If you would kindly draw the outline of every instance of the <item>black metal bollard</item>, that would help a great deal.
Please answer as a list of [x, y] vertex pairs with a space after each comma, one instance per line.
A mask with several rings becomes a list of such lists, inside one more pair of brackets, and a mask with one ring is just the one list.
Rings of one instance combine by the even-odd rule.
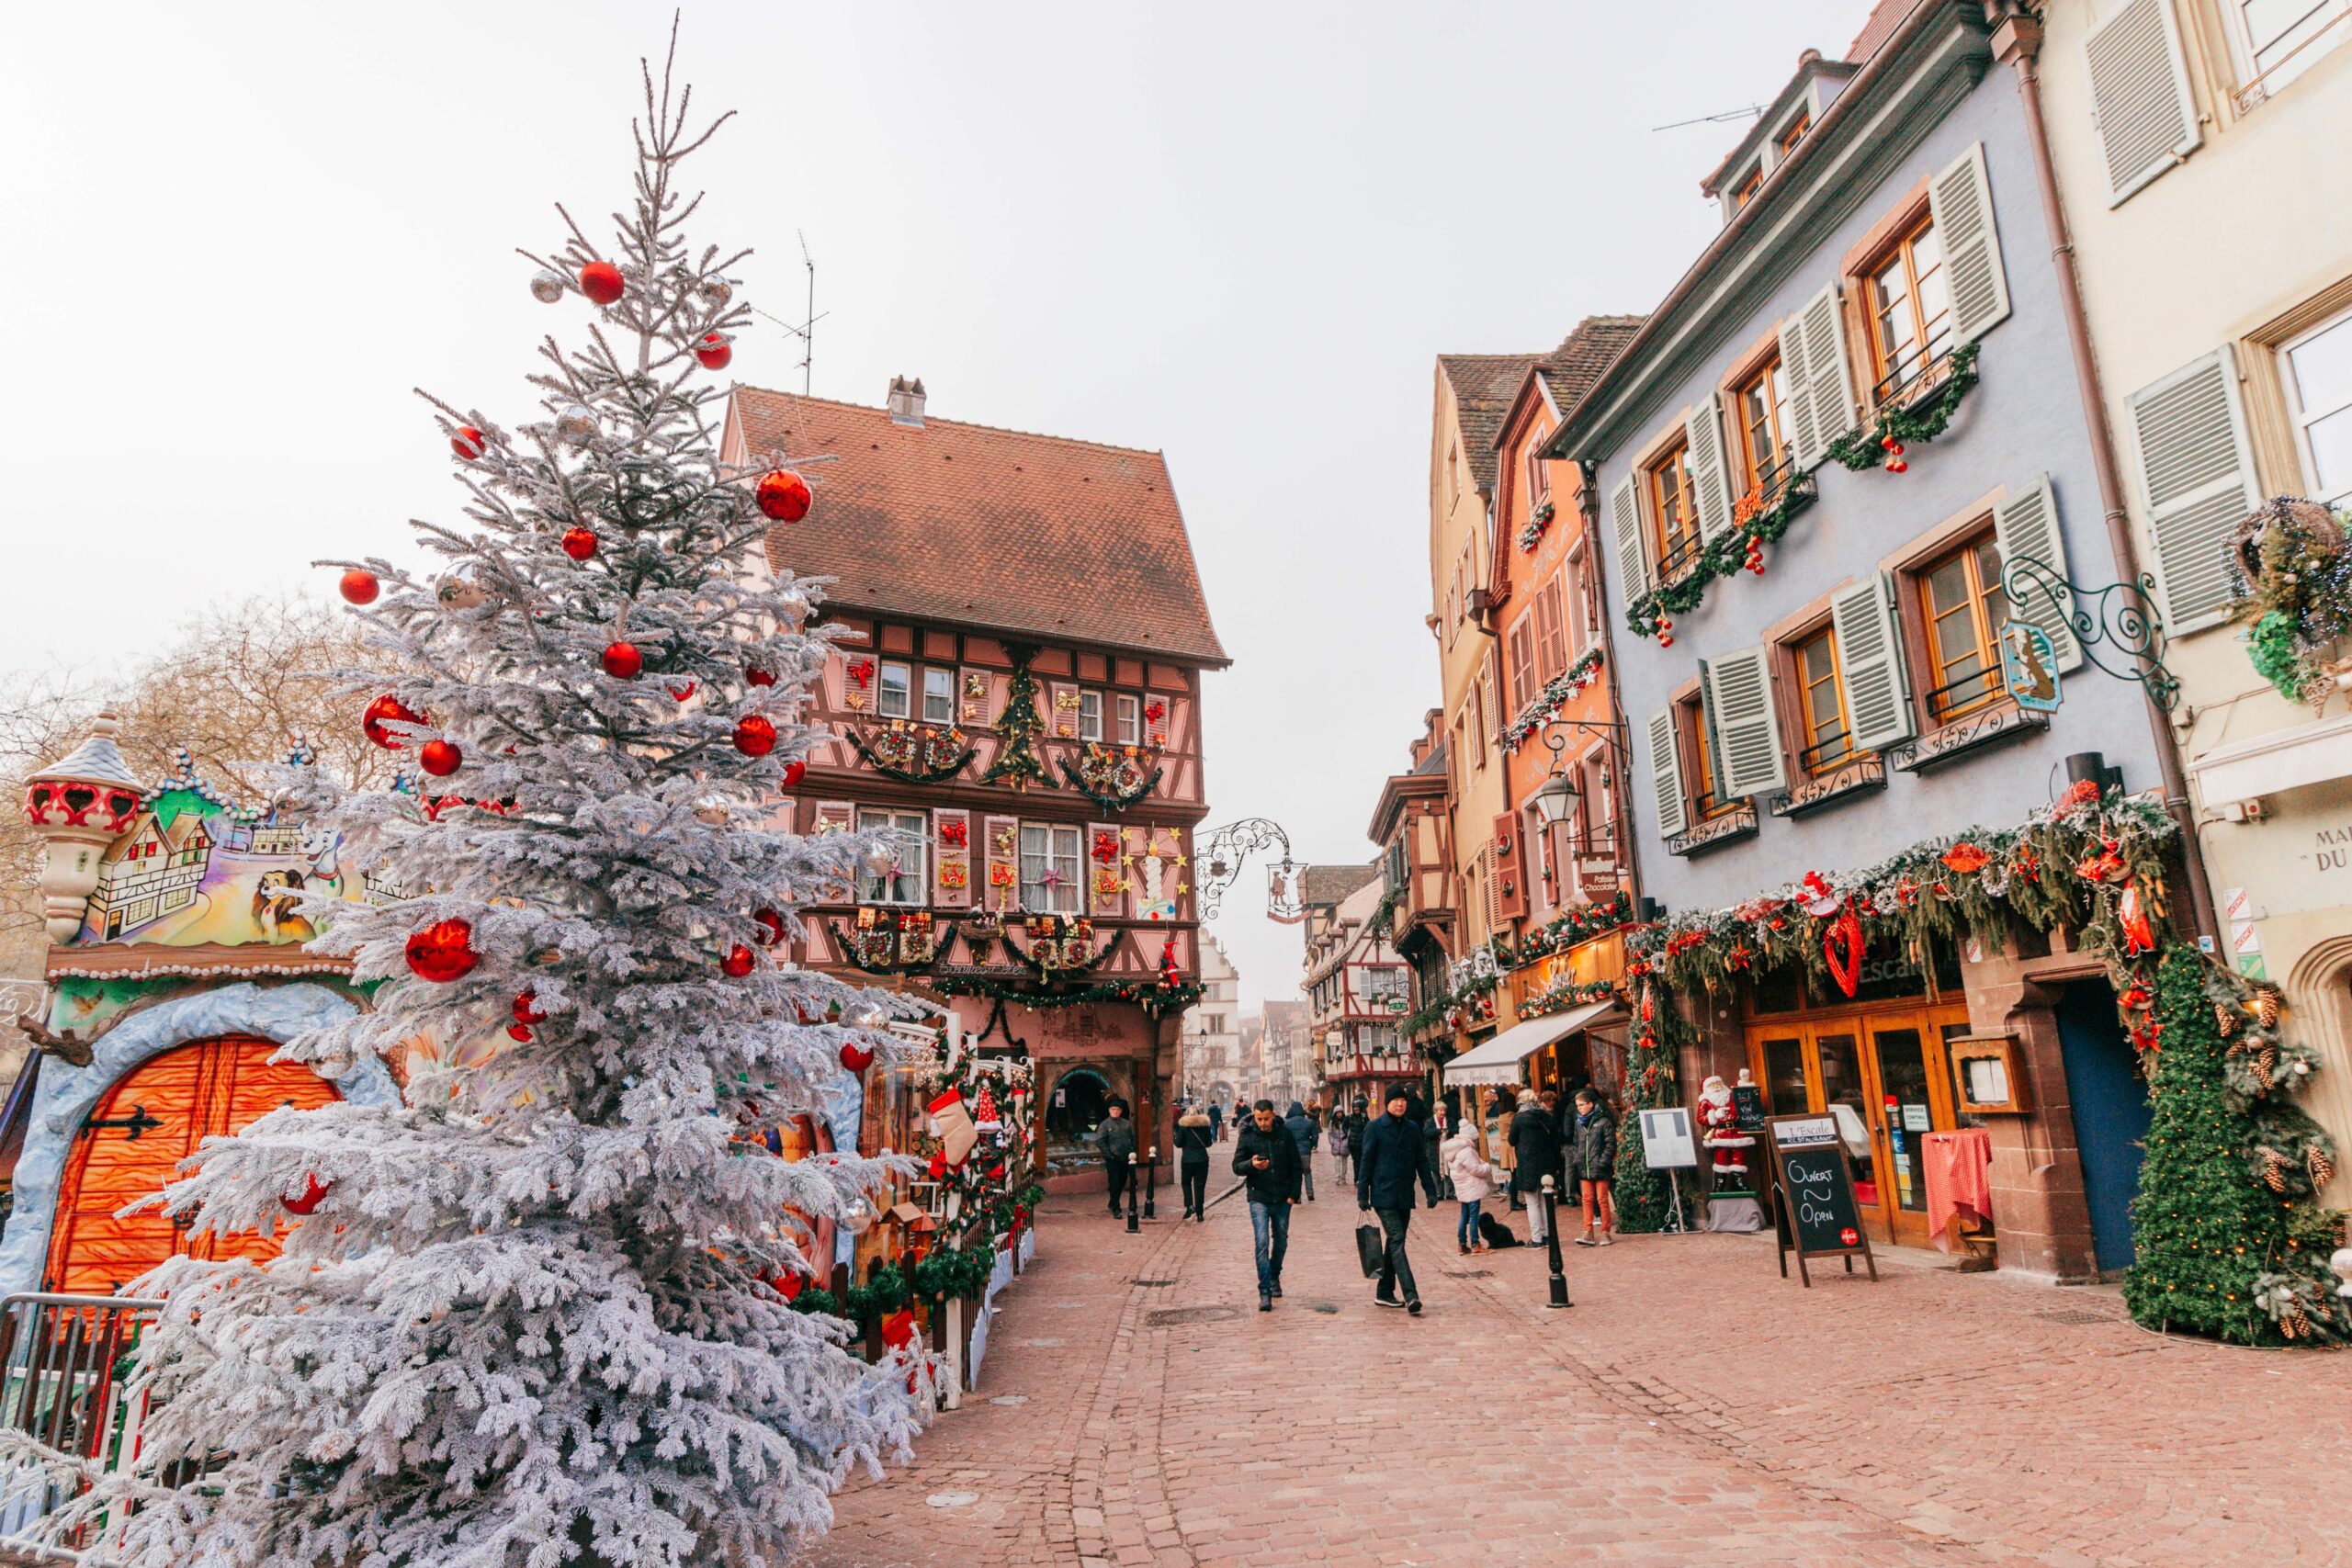
[[1547, 1235], [1549, 1271], [1549, 1299], [1547, 1305], [1551, 1308], [1566, 1308], [1571, 1305], [1563, 1269], [1563, 1261], [1556, 1214], [1555, 1179], [1553, 1175], [1543, 1176], [1540, 1201], [1543, 1204]]
[[1139, 1234], [1140, 1209], [1135, 1185], [1138, 1170], [1138, 1156], [1132, 1151], [1129, 1156], [1130, 1168], [1130, 1179], [1126, 1194], [1126, 1231], [1130, 1234]]
[[1156, 1219], [1156, 1145], [1150, 1150], [1143, 1167], [1145, 1219]]

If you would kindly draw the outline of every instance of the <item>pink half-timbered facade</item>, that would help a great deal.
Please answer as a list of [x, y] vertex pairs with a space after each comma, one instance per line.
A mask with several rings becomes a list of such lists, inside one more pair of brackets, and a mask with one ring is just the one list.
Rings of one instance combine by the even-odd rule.
[[808, 460], [817, 500], [808, 518], [770, 530], [769, 566], [829, 580], [824, 618], [850, 634], [821, 675], [817, 717], [834, 731], [786, 805], [798, 830], [888, 830], [903, 847], [894, 864], [874, 864], [808, 914], [808, 935], [790, 956], [810, 966], [879, 974], [952, 1006], [984, 1050], [1023, 1050], [1033, 1060], [1054, 1186], [1099, 1183], [1092, 1137], [1108, 1097], [1127, 1101], [1146, 1147], [1169, 1159], [1181, 1014], [1200, 975], [1192, 842], [1206, 809], [1201, 726], [1202, 676], [1228, 663], [1210, 623], [1181, 513], [1159, 454], [926, 418], [920, 385], [896, 381], [884, 409], [740, 388], [731, 401], [724, 447], [729, 461]]

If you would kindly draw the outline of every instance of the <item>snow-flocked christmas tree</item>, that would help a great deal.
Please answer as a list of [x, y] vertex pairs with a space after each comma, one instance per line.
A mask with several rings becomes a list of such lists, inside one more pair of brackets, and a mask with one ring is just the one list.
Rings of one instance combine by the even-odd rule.
[[375, 1006], [287, 1048], [330, 1071], [364, 1051], [403, 1059], [421, 1037], [440, 1046], [411, 1072], [402, 1107], [282, 1110], [208, 1147], [164, 1202], [205, 1229], [292, 1228], [273, 1263], [171, 1261], [135, 1287], [169, 1303], [137, 1351], [134, 1396], [153, 1397], [137, 1462], [51, 1519], [106, 1562], [146, 1568], [532, 1568], [783, 1563], [851, 1472], [905, 1456], [930, 1399], [930, 1367], [853, 1359], [838, 1321], [793, 1311], [768, 1281], [829, 1270], [801, 1253], [797, 1216], [850, 1219], [888, 1172], [851, 1155], [786, 1163], [739, 1134], [739, 1122], [818, 1109], [852, 1060], [887, 1043], [885, 998], [773, 961], [794, 908], [884, 848], [848, 833], [805, 839], [763, 827], [820, 734], [800, 719], [829, 633], [808, 623], [820, 589], [759, 568], [763, 530], [808, 509], [806, 480], [776, 460], [740, 474], [720, 468], [714, 426], [728, 333], [747, 317], [716, 251], [688, 252], [676, 165], [726, 119], [693, 132], [665, 71], [646, 78], [634, 206], [607, 253], [577, 228], [531, 284], [540, 299], [593, 314], [582, 346], [544, 346], [543, 417], [512, 429], [433, 399], [469, 494], [466, 526], [415, 525], [436, 572], [338, 562], [388, 656], [370, 730], [418, 759], [423, 792], [351, 794], [298, 776], [357, 863], [414, 895], [374, 909], [337, 903], [319, 949], [351, 955]]

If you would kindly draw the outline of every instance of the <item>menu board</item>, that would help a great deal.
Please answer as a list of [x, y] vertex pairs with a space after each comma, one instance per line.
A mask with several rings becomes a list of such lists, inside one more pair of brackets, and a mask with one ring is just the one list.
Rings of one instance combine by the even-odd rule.
[[1836, 1119], [1825, 1113], [1768, 1118], [1768, 1144], [1774, 1190], [1779, 1262], [1783, 1278], [1787, 1277], [1789, 1255], [1795, 1254], [1803, 1284], [1810, 1288], [1808, 1258], [1840, 1257], [1850, 1274], [1854, 1254], [1862, 1256], [1874, 1282], [1875, 1265], [1854, 1191], [1852, 1171]]

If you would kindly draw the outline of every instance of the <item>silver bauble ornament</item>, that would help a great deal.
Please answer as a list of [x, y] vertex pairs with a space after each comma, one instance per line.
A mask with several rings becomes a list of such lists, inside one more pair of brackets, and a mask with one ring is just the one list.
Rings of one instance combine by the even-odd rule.
[[877, 1032], [888, 1026], [888, 1014], [880, 1005], [871, 1002], [862, 1002], [851, 1009], [844, 1016], [844, 1021], [850, 1027], [865, 1032]]
[[716, 308], [722, 308], [729, 304], [732, 299], [733, 286], [729, 280], [719, 275], [714, 274], [703, 278], [701, 285], [701, 292], [704, 299], [708, 304]]
[[887, 845], [876, 844], [868, 847], [865, 852], [862, 864], [868, 874], [877, 878], [892, 876], [899, 866], [899, 855], [896, 850]]
[[696, 819], [707, 826], [718, 827], [726, 826], [729, 818], [729, 809], [726, 802], [718, 796], [706, 796], [696, 802], [693, 809]]
[[533, 275], [529, 286], [533, 297], [540, 302], [551, 304], [560, 300], [567, 290], [565, 281], [558, 273], [543, 269]]
[[473, 610], [488, 603], [488, 593], [479, 582], [460, 573], [450, 573], [438, 581], [435, 591], [437, 603], [446, 610]]
[[785, 590], [779, 596], [778, 605], [779, 613], [787, 625], [797, 632], [804, 627], [810, 607], [807, 594], [797, 588]]
[[562, 410], [556, 420], [556, 432], [560, 438], [575, 445], [584, 444], [596, 436], [598, 426], [594, 412], [583, 404], [574, 403]]

